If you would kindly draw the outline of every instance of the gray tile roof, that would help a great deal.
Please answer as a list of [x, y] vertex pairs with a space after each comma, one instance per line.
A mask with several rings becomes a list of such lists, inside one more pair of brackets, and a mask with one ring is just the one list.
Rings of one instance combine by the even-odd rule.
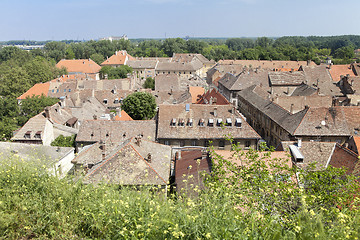
[[296, 86], [306, 82], [305, 76], [303, 72], [297, 71], [295, 72], [269, 72], [269, 79], [272, 86]]
[[268, 98], [264, 98], [269, 94], [260, 87], [254, 85], [250, 87], [239, 92], [237, 95], [246, 101], [255, 108], [262, 112], [280, 126], [287, 131], [292, 134], [296, 129], [302, 120], [308, 109], [303, 110], [294, 114], [292, 114], [277, 104], [273, 102]]
[[[230, 134], [234, 139], [259, 139], [260, 137], [246, 122], [236, 110], [234, 115], [232, 112], [232, 106], [224, 105], [209, 105], [197, 104], [189, 105], [189, 111], [186, 111], [186, 104], [179, 104], [175, 105], [159, 105], [158, 122], [158, 139], [223, 139]], [[232, 122], [231, 126], [227, 126], [223, 127], [217, 126], [217, 122], [220, 118], [225, 124], [228, 117]], [[241, 119], [242, 125], [241, 127], [235, 126], [236, 118]], [[213, 119], [214, 123], [212, 127], [208, 125], [209, 119]], [[172, 119], [176, 119], [176, 126], [171, 126]], [[199, 123], [203, 120], [205, 125], [200, 127]], [[180, 127], [179, 122], [184, 120], [184, 125]], [[192, 126], [188, 125], [190, 118], [192, 121]]]
[[154, 141], [156, 132], [156, 124], [154, 120], [121, 121], [96, 120], [87, 120], [83, 121], [80, 127], [79, 132], [76, 138], [76, 142], [85, 142], [94, 143], [99, 141], [103, 141], [106, 143], [118, 144], [123, 141], [129, 138], [134, 136], [143, 135], [143, 138]]
[[171, 147], [142, 139], [138, 142], [136, 138], [133, 138], [122, 144], [114, 150], [114, 154], [112, 154], [103, 161], [94, 166], [85, 177], [83, 181], [85, 183], [93, 183], [95, 184], [103, 182], [108, 183], [112, 183], [124, 185], [167, 185], [170, 175]]
[[[307, 142], [303, 141], [301, 144], [301, 148], [298, 148], [301, 153], [304, 157], [303, 163], [297, 163], [298, 167], [306, 169], [310, 168], [311, 164], [315, 164], [315, 169], [311, 169], [314, 170], [321, 170], [325, 168], [329, 162], [331, 158], [336, 145], [336, 143], [332, 142]], [[297, 146], [297, 142], [287, 141], [283, 141], [285, 142], [281, 142], [282, 148], [284, 150], [290, 151], [288, 146], [293, 145]]]

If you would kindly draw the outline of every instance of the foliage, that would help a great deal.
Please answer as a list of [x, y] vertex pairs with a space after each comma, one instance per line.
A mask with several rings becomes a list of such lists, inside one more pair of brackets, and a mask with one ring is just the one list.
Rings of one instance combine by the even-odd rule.
[[90, 58], [91, 59], [99, 65], [104, 62], [105, 59], [104, 58], [101, 54], [97, 53], [95, 53], [91, 55]]
[[100, 73], [103, 79], [107, 74], [107, 78], [110, 79], [120, 79], [127, 78], [129, 73], [132, 73], [132, 68], [126, 65], [122, 65], [118, 67], [105, 66], [101, 68]]
[[156, 90], [155, 89], [155, 80], [153, 78], [149, 77], [147, 78], [146, 79], [146, 80], [143, 85], [143, 88], [148, 89]]
[[66, 136], [60, 135], [51, 143], [51, 146], [66, 147], [75, 147], [75, 135], [64, 137]]
[[18, 123], [20, 124], [21, 125], [25, 124], [27, 120], [38, 114], [43, 111], [45, 107], [53, 105], [59, 101], [57, 98], [53, 98], [44, 96], [45, 95], [37, 96], [34, 95], [30, 97], [29, 96], [25, 99], [21, 101], [20, 110], [20, 114], [26, 118], [21, 120], [23, 121]]
[[[60, 180], [49, 174], [42, 160], [26, 162], [16, 155], [2, 156], [0, 175], [1, 190], [0, 199], [0, 239], [27, 239], [31, 238], [44, 239], [207, 239], [356, 239], [360, 234], [359, 222], [360, 214], [357, 208], [345, 208], [328, 207], [312, 208], [307, 204], [315, 198], [320, 200], [324, 195], [314, 195], [310, 192], [292, 187], [285, 182], [277, 181], [269, 177], [274, 174], [265, 170], [263, 164], [257, 160], [258, 156], [255, 150], [248, 156], [257, 162], [248, 167], [248, 177], [243, 171], [240, 178], [249, 183], [236, 182], [249, 189], [242, 192], [240, 187], [231, 185], [231, 179], [225, 178], [220, 181], [208, 181], [208, 188], [201, 190], [194, 188], [198, 193], [198, 197], [189, 197], [185, 195], [174, 196], [168, 191], [149, 186], [141, 188], [121, 188], [109, 185], [85, 185], [65, 179]], [[281, 204], [276, 202], [274, 207], [264, 204], [266, 199], [280, 199], [280, 196], [293, 196], [298, 197], [300, 206], [287, 215], [281, 211]], [[242, 200], [246, 202], [256, 197], [260, 202], [252, 203], [247, 210], [240, 206]], [[235, 168], [234, 174], [227, 173], [228, 178], [243, 170]], [[285, 187], [275, 191], [269, 191], [277, 189], [273, 185]], [[265, 187], [263, 194], [260, 187]], [[261, 170], [256, 175], [256, 169]], [[264, 177], [262, 182], [259, 177]]]
[[142, 120], [151, 119], [155, 116], [156, 112], [156, 104], [155, 97], [150, 94], [151, 93], [141, 92], [136, 92], [126, 97], [123, 101], [122, 108], [132, 119], [137, 120]]

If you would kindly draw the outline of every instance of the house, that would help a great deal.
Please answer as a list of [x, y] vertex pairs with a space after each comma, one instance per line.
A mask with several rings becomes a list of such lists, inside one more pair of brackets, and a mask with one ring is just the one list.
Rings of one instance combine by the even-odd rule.
[[326, 96], [312, 95], [310, 96], [285, 96], [273, 97], [272, 100], [275, 103], [291, 113], [296, 113], [308, 107], [312, 108], [325, 107], [329, 108], [333, 106], [333, 98], [330, 96]]
[[269, 60], [271, 61], [265, 60], [221, 60], [217, 63], [220, 65], [242, 65], [242, 66], [251, 68], [256, 69], [264, 69], [272, 71], [274, 71], [277, 69], [285, 68], [290, 69], [299, 69], [301, 65], [302, 66], [316, 66], [316, 64], [312, 61], [285, 61]]
[[155, 76], [155, 70], [157, 65], [159, 61], [155, 58], [147, 60], [145, 59], [140, 59], [128, 60], [126, 64], [132, 68], [135, 77], [141, 86], [145, 81], [148, 77], [154, 78]]
[[58, 124], [51, 123], [51, 120], [46, 117], [45, 112], [43, 112], [31, 118], [26, 122], [24, 126], [17, 131], [11, 139], [11, 141], [20, 143], [35, 144], [39, 144], [47, 146], [50, 146], [51, 142], [56, 139], [60, 135], [69, 136], [77, 134], [77, 129]]
[[348, 105], [355, 106], [359, 106], [360, 102], [360, 76], [350, 76], [349, 74], [345, 76], [342, 75], [340, 78], [340, 81], [337, 83], [341, 90], [343, 94], [347, 96], [348, 101]]
[[208, 152], [206, 148], [184, 148], [177, 152], [175, 158], [175, 165], [174, 184], [176, 188], [176, 193], [184, 193], [196, 195], [196, 191], [194, 189], [200, 190], [204, 188], [204, 173], [210, 174], [211, 168], [211, 160], [208, 156]]
[[206, 79], [209, 86], [210, 85], [218, 86], [218, 82], [220, 78], [221, 78], [227, 73], [229, 73], [235, 76], [246, 70], [243, 65], [238, 64], [236, 65], [230, 64], [232, 65], [227, 64], [223, 65], [218, 63], [207, 71]]
[[296, 89], [298, 87], [307, 82], [304, 72], [300, 71], [296, 71], [294, 72], [270, 72], [268, 73], [271, 91], [271, 94], [278, 95], [292, 95], [292, 94]]
[[74, 152], [74, 148], [70, 147], [58, 147], [48, 146], [33, 144], [15, 143], [7, 142], [0, 142], [0, 151], [2, 155], [2, 159], [0, 161], [11, 159], [22, 159], [22, 160], [30, 163], [34, 166], [38, 166], [40, 168], [45, 166], [50, 173], [61, 178], [65, 177], [68, 172], [72, 169], [73, 165], [71, 162], [75, 157]]
[[91, 78], [95, 80], [99, 80], [99, 72], [101, 68], [97, 63], [90, 59], [78, 59], [74, 60], [62, 59], [56, 65], [56, 67], [60, 69], [62, 68], [66, 68], [68, 72], [68, 74], [73, 75], [81, 74], [85, 74]]
[[159, 62], [158, 63], [155, 70], [156, 75], [161, 74], [171, 74], [169, 73], [177, 74], [181, 79], [185, 79], [198, 78], [202, 79], [206, 77], [206, 73], [215, 63], [214, 61], [210, 61], [200, 54], [192, 54], [190, 53], [182, 54], [175, 53], [169, 62], [165, 61]]
[[345, 76], [348, 75], [352, 77], [355, 76], [355, 75], [352, 69], [351, 65], [329, 65], [329, 71], [333, 81], [336, 82], [340, 81], [341, 80], [341, 76]]
[[118, 67], [122, 65], [126, 65], [129, 60], [136, 60], [132, 56], [128, 54], [126, 50], [122, 50], [120, 51], [116, 51], [114, 55], [113, 55], [109, 58], [107, 58], [104, 62], [100, 64], [102, 67], [105, 66]]
[[357, 154], [346, 148], [334, 142], [326, 142], [306, 141], [285, 141], [280, 143], [279, 149], [281, 150], [288, 151], [291, 155], [291, 159], [295, 165], [299, 168], [306, 170], [313, 170], [320, 171], [327, 168], [328, 166], [332, 166], [338, 168], [344, 167], [347, 168], [347, 174], [352, 174], [359, 160]]
[[153, 120], [119, 121], [98, 120], [84, 120], [81, 125], [75, 141], [77, 149], [81, 150], [84, 146], [91, 145], [97, 142], [102, 142], [109, 146], [113, 146], [119, 144], [125, 140], [132, 137], [137, 136], [141, 136], [145, 139], [152, 141], [156, 141], [156, 122]]
[[117, 184], [127, 186], [154, 186], [166, 189], [169, 182], [170, 174], [171, 151], [171, 147], [163, 145], [138, 137], [133, 137], [126, 140], [115, 147], [109, 155], [105, 156], [104, 160], [94, 164], [91, 169], [89, 169], [83, 180], [83, 183], [88, 184], [93, 184], [106, 183]]
[[229, 73], [225, 74], [223, 78], [218, 81], [218, 87], [219, 93], [223, 95], [231, 104], [237, 105], [237, 93], [244, 89], [249, 87], [252, 85], [260, 85], [268, 91], [270, 91], [268, 75], [268, 71], [260, 70], [248, 70], [250, 71], [243, 72], [236, 76]]
[[179, 147], [190, 146], [202, 146], [206, 147], [212, 145], [220, 149], [231, 149], [231, 142], [225, 138], [229, 137], [233, 138], [233, 142], [244, 148], [257, 148], [257, 144], [260, 137], [246, 122], [244, 118], [236, 111], [234, 107], [225, 105], [181, 104], [175, 105], [159, 105], [157, 135], [158, 141], [163, 144]]
[[221, 105], [229, 105], [230, 103], [226, 98], [215, 89], [211, 89], [202, 95], [196, 103], [196, 104], [200, 104]]
[[155, 77], [155, 91], [180, 91], [180, 77], [177, 75], [173, 73], [171, 74], [160, 74]]
[[322, 141], [329, 141], [343, 143], [349, 138], [351, 134], [343, 108], [339, 107], [329, 107], [310, 108], [307, 106], [301, 111], [291, 113], [271, 100], [268, 93], [258, 86], [252, 86], [238, 93], [239, 110], [247, 119], [250, 124], [270, 145], [277, 146], [282, 141], [294, 140], [300, 138], [307, 141], [313, 140]]
[[27, 97], [38, 96], [43, 96], [41, 95], [47, 96], [49, 90], [50, 84], [50, 82], [45, 82], [47, 83], [38, 83], [36, 84], [27, 91], [17, 98], [19, 104], [20, 103], [22, 99], [23, 100], [27, 98]]
[[203, 87], [195, 86], [189, 86], [189, 91], [191, 95], [192, 101], [190, 102], [195, 103], [199, 100], [200, 100], [201, 96], [205, 93], [205, 89]]

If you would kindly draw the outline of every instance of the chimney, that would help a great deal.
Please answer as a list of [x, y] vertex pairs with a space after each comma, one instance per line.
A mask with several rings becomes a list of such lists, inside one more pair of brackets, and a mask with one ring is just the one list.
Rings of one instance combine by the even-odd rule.
[[105, 142], [104, 141], [100, 141], [100, 148], [102, 151], [102, 160], [105, 160], [105, 155], [106, 157], [105, 151], [106, 147], [105, 146]]
[[48, 105], [45, 109], [45, 117], [48, 119], [50, 119], [50, 108]]
[[294, 114], [293, 113], [293, 111], [294, 105], [293, 102], [290, 107], [290, 113]]
[[94, 113], [93, 118], [95, 120], [97, 120], [97, 117]]
[[214, 107], [214, 116], [217, 117], [217, 107]]
[[307, 66], [310, 66], [311, 60], [307, 60]]
[[231, 113], [234, 114], [235, 114], [236, 110], [236, 107], [234, 105], [231, 110]]
[[151, 163], [152, 159], [152, 157], [150, 153], [148, 153], [146, 161], [150, 163]]
[[213, 103], [213, 97], [210, 97], [210, 99], [209, 104], [212, 105]]
[[141, 137], [139, 136], [137, 137], [135, 137], [135, 144], [139, 146], [140, 148], [141, 144]]
[[116, 51], [115, 53], [116, 57], [118, 55], [118, 51]]

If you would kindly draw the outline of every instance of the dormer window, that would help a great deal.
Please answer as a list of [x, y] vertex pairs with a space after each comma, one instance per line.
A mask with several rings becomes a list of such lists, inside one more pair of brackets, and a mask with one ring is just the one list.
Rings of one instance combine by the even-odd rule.
[[232, 126], [232, 119], [231, 118], [227, 118], [226, 121], [226, 126]]
[[242, 126], [242, 122], [241, 118], [236, 118], [235, 124], [237, 128], [238, 127], [241, 128]]
[[209, 127], [213, 127], [214, 125], [214, 119], [210, 118], [208, 121], [208, 125]]
[[107, 104], [108, 102], [107, 98], [106, 100], [105, 98], [103, 101], [104, 104]]
[[29, 139], [31, 138], [31, 131], [27, 131], [24, 136], [24, 138]]
[[35, 134], [35, 138], [40, 139], [41, 139], [41, 135], [42, 131], [37, 131]]
[[176, 118], [173, 118], [171, 121], [170, 126], [171, 126], [175, 127], [176, 125]]
[[184, 119], [179, 119], [179, 126], [184, 126], [185, 124], [185, 123]]
[[114, 100], [114, 104], [118, 104], [119, 103], [119, 99], [117, 98]]
[[217, 126], [221, 126], [221, 125], [223, 122], [224, 121], [220, 118], [218, 119], [217, 120]]
[[193, 126], [193, 119], [189, 118], [188, 121], [188, 126], [191, 127]]
[[199, 121], [199, 125], [200, 127], [204, 127], [205, 120], [204, 119], [200, 119]]

